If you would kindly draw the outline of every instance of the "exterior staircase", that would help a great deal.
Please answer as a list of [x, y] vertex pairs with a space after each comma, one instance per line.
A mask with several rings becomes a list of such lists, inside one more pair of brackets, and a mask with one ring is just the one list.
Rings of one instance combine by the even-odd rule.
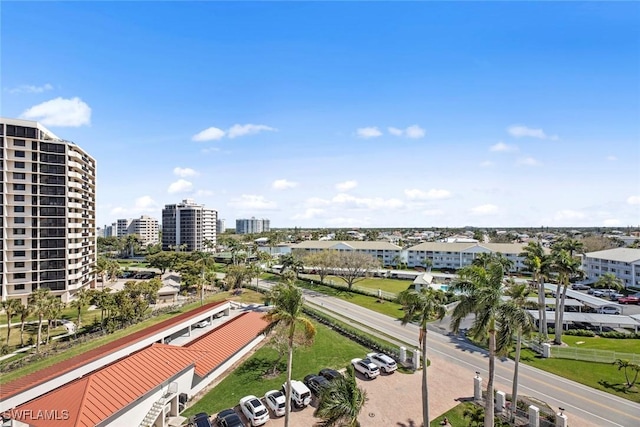
[[166, 402], [164, 398], [155, 402], [150, 410], [145, 417], [139, 427], [149, 427], [153, 426], [159, 414], [162, 412]]

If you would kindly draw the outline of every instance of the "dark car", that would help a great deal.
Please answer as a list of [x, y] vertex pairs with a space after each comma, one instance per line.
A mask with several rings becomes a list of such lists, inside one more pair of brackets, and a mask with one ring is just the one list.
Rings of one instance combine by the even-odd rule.
[[195, 415], [193, 420], [190, 424], [196, 427], [212, 427], [212, 425], [209, 419], [209, 415], [206, 413], [199, 413]]
[[226, 409], [217, 414], [216, 421], [218, 427], [246, 427], [237, 413], [232, 409]]
[[323, 389], [329, 386], [329, 381], [325, 377], [317, 375], [310, 374], [310, 375], [305, 376], [303, 381], [306, 386], [317, 396], [321, 393]]
[[343, 378], [343, 375], [339, 372], [333, 369], [327, 368], [323, 369], [319, 372], [319, 375], [325, 378], [330, 381], [335, 380], [333, 379]]

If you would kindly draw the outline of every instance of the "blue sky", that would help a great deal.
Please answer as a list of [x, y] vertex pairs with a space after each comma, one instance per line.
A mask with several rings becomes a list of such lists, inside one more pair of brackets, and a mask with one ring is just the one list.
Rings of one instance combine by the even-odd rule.
[[230, 227], [238, 217], [269, 217], [273, 227], [626, 226], [640, 223], [640, 4], [587, 2], [450, 2], [350, 2], [3, 2], [1, 13], [2, 116], [38, 120], [62, 138], [72, 140], [98, 159], [97, 223], [102, 226], [120, 218], [150, 215], [160, 219], [163, 205], [190, 198], [217, 210]]

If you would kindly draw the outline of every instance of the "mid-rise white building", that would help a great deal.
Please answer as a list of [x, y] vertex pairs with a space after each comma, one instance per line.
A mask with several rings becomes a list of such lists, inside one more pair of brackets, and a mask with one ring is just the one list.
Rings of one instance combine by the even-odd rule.
[[2, 300], [16, 298], [25, 303], [32, 292], [39, 288], [46, 288], [67, 303], [79, 289], [92, 286], [96, 277], [93, 272], [96, 259], [96, 225], [95, 221], [96, 171], [96, 162], [88, 153], [73, 143], [59, 138], [39, 123], [25, 120], [0, 118], [2, 204], [0, 208], [0, 248], [2, 261], [0, 265], [0, 288]]
[[582, 257], [582, 268], [588, 280], [595, 281], [602, 275], [606, 273], [612, 273], [622, 281], [625, 287], [640, 287], [640, 249], [626, 248], [616, 248], [606, 250], [587, 253]]
[[116, 223], [116, 237], [123, 237], [129, 235], [137, 235], [140, 241], [140, 244], [145, 246], [159, 243], [159, 223], [157, 219], [144, 215], [139, 218], [129, 219], [118, 219]]
[[194, 251], [214, 252], [217, 242], [216, 228], [217, 218], [217, 211], [205, 208], [204, 205], [197, 205], [193, 199], [184, 199], [182, 203], [166, 205], [162, 212], [162, 250], [184, 250], [189, 252]]
[[291, 251], [296, 254], [303, 256], [307, 254], [319, 252], [325, 250], [350, 251], [367, 254], [379, 260], [383, 266], [395, 265], [400, 261], [404, 261], [402, 255], [402, 247], [388, 242], [376, 241], [330, 241], [309, 240], [291, 246]]
[[261, 233], [270, 231], [270, 219], [257, 219], [253, 217], [249, 219], [236, 219], [236, 234], [250, 234]]

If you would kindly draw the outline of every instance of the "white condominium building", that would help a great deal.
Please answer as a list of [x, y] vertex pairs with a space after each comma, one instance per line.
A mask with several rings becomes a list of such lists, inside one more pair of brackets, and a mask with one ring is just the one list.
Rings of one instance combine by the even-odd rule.
[[80, 288], [93, 286], [95, 278], [93, 272], [96, 259], [95, 187], [96, 162], [88, 153], [73, 143], [59, 138], [37, 122], [24, 120], [0, 118], [1, 170], [2, 201], [1, 210], [0, 248], [2, 261], [0, 267], [0, 290], [2, 300], [16, 298], [25, 303], [32, 291], [41, 288], [47, 288], [67, 303]]
[[587, 253], [582, 257], [582, 268], [589, 280], [595, 281], [602, 275], [606, 273], [612, 273], [622, 281], [625, 287], [640, 287], [640, 249], [626, 248], [616, 248], [612, 249]]
[[197, 205], [193, 199], [184, 199], [182, 203], [166, 205], [162, 212], [162, 249], [166, 251], [170, 250], [174, 250], [214, 252], [217, 242], [216, 228], [217, 218], [217, 211], [212, 209], [207, 209], [202, 205]]
[[379, 241], [323, 241], [305, 241], [291, 246], [292, 252], [301, 256], [326, 250], [347, 251], [351, 251], [370, 255], [379, 260], [383, 266], [395, 265], [400, 261], [404, 261], [402, 254], [402, 248], [392, 243]]
[[270, 231], [270, 219], [257, 219], [253, 217], [249, 219], [236, 219], [236, 234], [250, 234], [261, 233]]
[[139, 218], [129, 219], [118, 219], [116, 223], [116, 236], [121, 237], [129, 235], [137, 235], [140, 241], [140, 244], [145, 246], [159, 243], [159, 223], [157, 219], [144, 215]]

